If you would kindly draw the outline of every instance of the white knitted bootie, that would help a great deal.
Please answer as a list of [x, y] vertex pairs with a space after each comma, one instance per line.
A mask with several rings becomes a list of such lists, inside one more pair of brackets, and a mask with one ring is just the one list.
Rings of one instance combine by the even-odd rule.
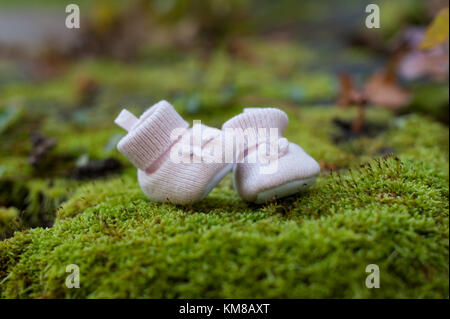
[[[120, 140], [117, 147], [119, 151], [129, 159], [138, 169], [138, 180], [142, 190], [151, 199], [158, 202], [168, 202], [178, 204], [186, 204], [195, 202], [204, 198], [220, 181], [231, 169], [232, 165], [219, 161], [215, 162], [208, 157], [215, 147], [222, 147], [221, 131], [199, 124], [190, 129], [188, 124], [167, 101], [160, 101], [142, 114], [139, 119], [128, 111], [124, 109], [115, 120], [116, 124], [128, 131], [127, 135]], [[207, 154], [202, 158], [202, 153]]]
[[[232, 118], [223, 124], [222, 130], [233, 129], [239, 129], [246, 130], [248, 135], [254, 135], [255, 145], [249, 147], [250, 142], [245, 144], [242, 155], [243, 161], [234, 165], [233, 172], [233, 184], [239, 195], [245, 200], [258, 203], [263, 203], [271, 199], [284, 197], [294, 194], [311, 186], [320, 172], [320, 165], [299, 146], [286, 140], [282, 135], [288, 123], [288, 118], [285, 112], [275, 108], [246, 108], [244, 112]], [[267, 169], [268, 163], [262, 163], [259, 154], [272, 153], [269, 157], [271, 162], [271, 169]], [[258, 155], [257, 162], [248, 160], [255, 151]], [[261, 131], [266, 133], [261, 135]]]

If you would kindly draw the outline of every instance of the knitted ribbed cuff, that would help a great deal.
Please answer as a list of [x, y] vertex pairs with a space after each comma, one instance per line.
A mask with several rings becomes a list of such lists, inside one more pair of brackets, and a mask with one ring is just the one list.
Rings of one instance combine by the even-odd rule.
[[127, 135], [120, 140], [117, 146], [118, 150], [124, 155], [140, 170], [145, 170], [162, 155], [164, 154], [175, 141], [171, 137], [172, 132], [177, 129], [187, 129], [189, 125], [176, 111], [171, 104], [165, 101], [160, 101], [143, 113], [139, 119], [135, 118], [129, 111], [123, 110], [115, 120], [116, 124], [129, 131]]
[[244, 130], [248, 128], [252, 128], [256, 129], [261, 128], [278, 128], [280, 136], [282, 135], [287, 126], [288, 122], [288, 117], [285, 112], [279, 109], [275, 108], [245, 108], [244, 112], [232, 118], [223, 124], [222, 129], [231, 128], [240, 128]]

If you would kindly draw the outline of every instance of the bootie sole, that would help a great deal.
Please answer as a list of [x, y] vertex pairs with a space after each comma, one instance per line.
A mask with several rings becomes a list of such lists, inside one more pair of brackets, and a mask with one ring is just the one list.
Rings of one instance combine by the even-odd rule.
[[273, 199], [289, 196], [304, 190], [308, 188], [313, 185], [317, 177], [318, 176], [314, 176], [308, 178], [292, 181], [282, 185], [269, 189], [263, 191], [257, 194], [256, 198], [254, 202], [258, 204], [261, 204]]

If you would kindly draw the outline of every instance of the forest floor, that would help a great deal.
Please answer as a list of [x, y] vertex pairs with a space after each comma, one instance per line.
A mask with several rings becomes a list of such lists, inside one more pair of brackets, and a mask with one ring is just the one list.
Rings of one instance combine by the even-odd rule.
[[[293, 43], [266, 44], [256, 41], [250, 45], [256, 56], [238, 61], [219, 49], [206, 58], [196, 54], [183, 55], [179, 52], [156, 51], [138, 63], [124, 63], [103, 59], [79, 61], [57, 77], [40, 81], [28, 81], [8, 63], [0, 63], [0, 298], [158, 298], [339, 298], [449, 298], [449, 128], [441, 121], [442, 111], [448, 119], [448, 84], [412, 86], [413, 106], [397, 111], [374, 107], [367, 107], [363, 130], [356, 134], [347, 128], [358, 112], [355, 108], [344, 108], [336, 106], [339, 84], [336, 76], [313, 66], [321, 64], [312, 50]], [[117, 142], [125, 133], [112, 122], [122, 107], [139, 114], [160, 99], [167, 99], [189, 121], [200, 119], [204, 124], [217, 127], [247, 106], [272, 106], [286, 110], [290, 120], [285, 136], [291, 141], [300, 145], [321, 164], [321, 175], [311, 189], [290, 197], [258, 205], [244, 202], [233, 189], [230, 174], [203, 201], [191, 206], [154, 203], [145, 197], [138, 185], [136, 171], [116, 149]], [[377, 264], [380, 270], [381, 289], [368, 289], [365, 284], [368, 264]], [[80, 265], [80, 289], [66, 288], [66, 267], [71, 264]], [[356, 54], [349, 57], [356, 65], [365, 61]]]

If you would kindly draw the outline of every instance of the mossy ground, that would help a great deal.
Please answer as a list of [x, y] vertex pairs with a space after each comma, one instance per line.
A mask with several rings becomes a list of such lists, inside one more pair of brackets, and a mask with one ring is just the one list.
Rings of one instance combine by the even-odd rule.
[[[81, 62], [56, 80], [39, 83], [18, 82], [4, 85], [1, 90], [5, 113], [0, 146], [0, 205], [9, 208], [0, 208], [0, 237], [10, 237], [0, 241], [0, 296], [6, 298], [86, 298], [206, 297], [243, 298], [273, 297], [302, 298], [340, 297], [357, 298], [448, 298], [449, 260], [449, 128], [432, 118], [414, 112], [399, 116], [390, 111], [372, 107], [367, 113], [368, 123], [381, 127], [377, 134], [336, 142], [341, 130], [332, 123], [335, 118], [352, 119], [356, 110], [338, 108], [334, 104], [310, 105], [314, 100], [333, 101], [337, 91], [336, 77], [324, 72], [305, 70], [316, 59], [310, 50], [291, 44], [280, 44], [276, 47], [253, 43], [254, 52], [260, 52], [255, 62], [235, 61], [220, 50], [205, 63], [198, 56], [175, 57], [166, 63], [153, 56], [137, 65], [95, 60]], [[301, 194], [261, 205], [243, 202], [233, 190], [230, 174], [204, 200], [192, 207], [153, 203], [142, 193], [136, 180], [136, 172], [114, 148], [123, 133], [111, 123], [122, 106], [140, 114], [151, 103], [163, 98], [171, 101], [187, 120], [200, 119], [206, 124], [217, 127], [246, 106], [276, 106], [286, 110], [291, 120], [285, 136], [299, 144], [322, 164], [322, 173], [314, 186]], [[125, 166], [121, 173], [97, 180], [73, 180], [67, 174], [80, 156], [97, 159], [111, 157], [120, 160]], [[28, 140], [33, 129], [58, 139], [58, 145], [50, 153], [50, 165], [34, 168], [27, 163], [30, 146]], [[78, 105], [76, 83], [80, 77], [89, 77], [98, 82], [100, 88], [91, 105]], [[381, 289], [368, 289], [365, 285], [367, 264], [376, 264], [380, 267]], [[69, 264], [80, 265], [80, 289], [65, 288], [66, 268]]]

